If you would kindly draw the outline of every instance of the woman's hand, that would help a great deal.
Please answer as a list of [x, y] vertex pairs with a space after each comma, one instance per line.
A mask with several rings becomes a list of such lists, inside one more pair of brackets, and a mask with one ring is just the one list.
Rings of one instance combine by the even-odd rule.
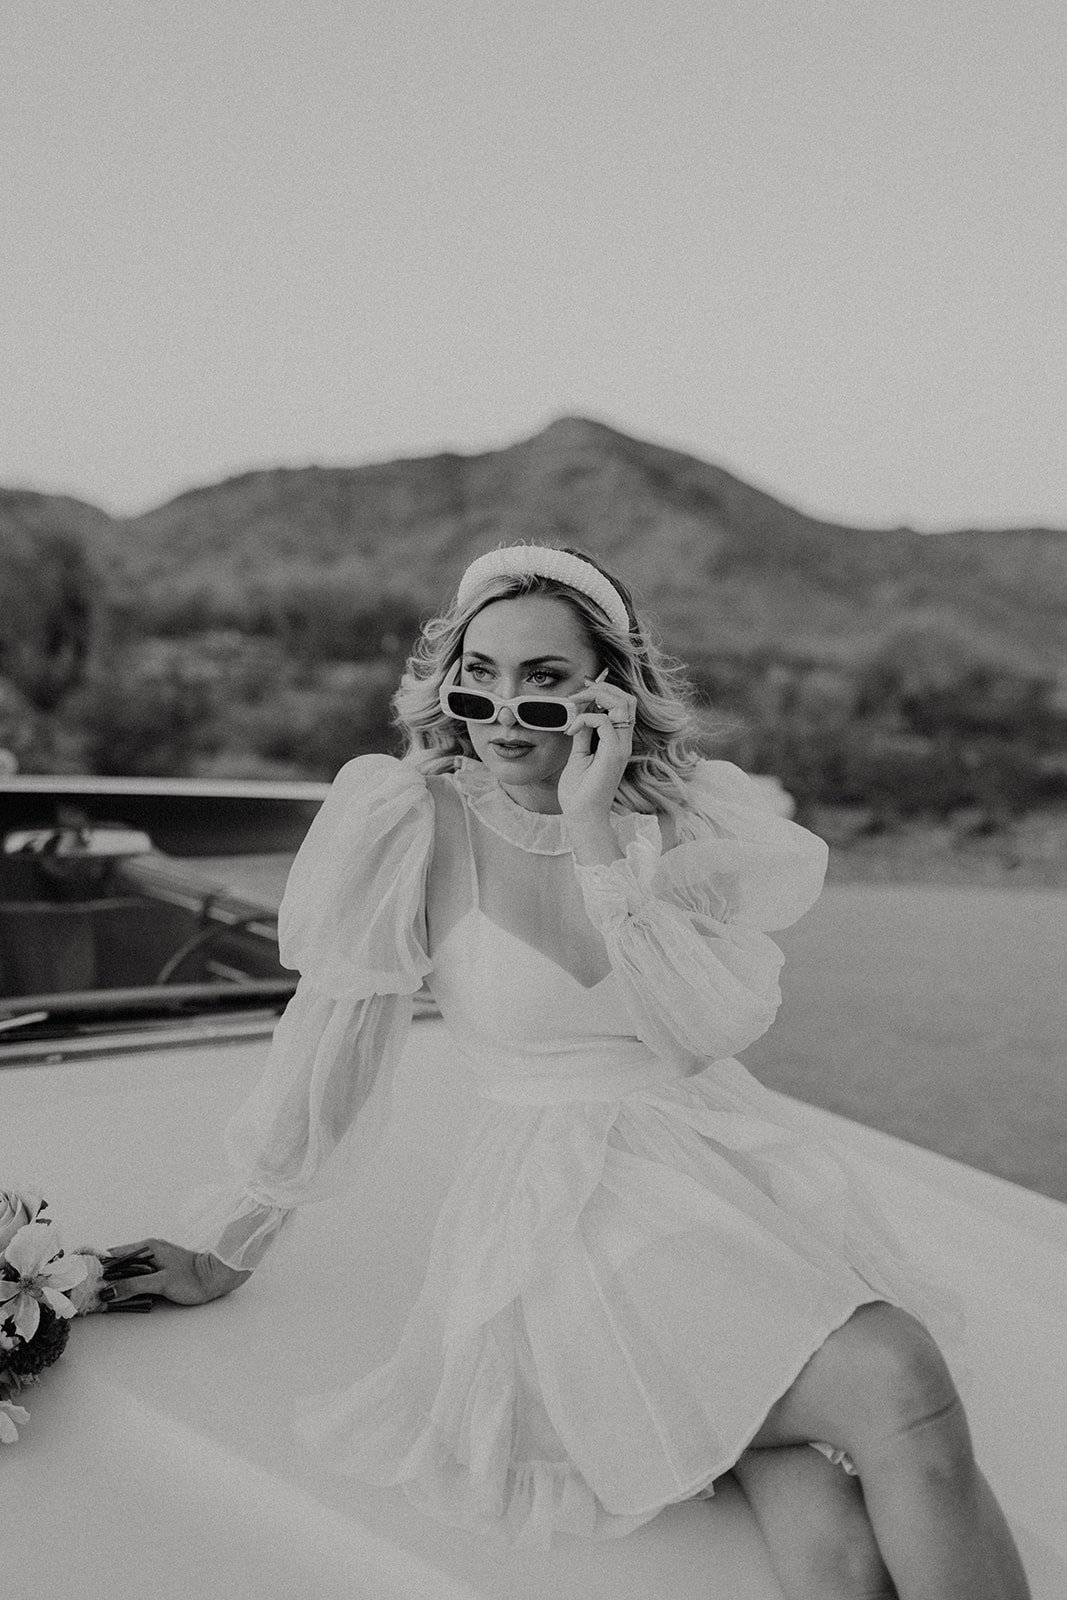
[[154, 1296], [185, 1305], [202, 1304], [227, 1294], [250, 1276], [251, 1272], [232, 1269], [208, 1251], [195, 1252], [160, 1239], [151, 1238], [111, 1248], [102, 1258], [107, 1285], [99, 1295], [109, 1310], [150, 1308]]
[[[607, 841], [608, 816], [632, 752], [636, 704], [635, 697], [613, 684], [604, 681], [603, 675], [595, 681], [586, 679], [587, 687], [572, 698], [589, 706], [575, 715], [567, 731], [573, 735], [572, 751], [558, 781], [558, 799], [572, 838], [601, 836]], [[617, 846], [612, 849], [609, 859], [619, 855]], [[597, 746], [593, 749], [593, 732], [597, 734]]]

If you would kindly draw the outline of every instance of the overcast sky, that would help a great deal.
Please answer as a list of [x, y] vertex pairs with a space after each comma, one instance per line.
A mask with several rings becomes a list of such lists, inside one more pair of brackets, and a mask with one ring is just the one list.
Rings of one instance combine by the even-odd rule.
[[191, 486], [259, 466], [341, 463], [506, 445], [565, 413], [581, 413], [710, 459], [807, 510], [842, 521], [921, 526], [1067, 524], [1067, 14], [1063, 0], [144, 0], [0, 0], [0, 306], [0, 483], [71, 492], [117, 512], [143, 509]]

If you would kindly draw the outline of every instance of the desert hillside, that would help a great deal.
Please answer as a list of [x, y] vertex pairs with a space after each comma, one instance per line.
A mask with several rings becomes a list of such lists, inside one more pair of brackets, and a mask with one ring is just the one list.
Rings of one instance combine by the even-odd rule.
[[809, 817], [842, 808], [867, 834], [924, 815], [970, 835], [1006, 829], [1014, 818], [1061, 809], [1067, 799], [1067, 532], [1045, 529], [968, 530], [925, 536], [908, 529], [857, 529], [814, 520], [714, 465], [581, 418], [561, 418], [533, 437], [499, 450], [352, 466], [263, 470], [194, 489], [141, 516], [119, 520], [71, 498], [0, 489], [0, 739], [28, 769], [330, 776], [349, 755], [391, 745], [389, 697], [419, 619], [443, 604], [470, 558], [495, 543], [531, 538], [582, 545], [619, 570], [656, 622], [665, 645], [689, 663], [715, 747], [752, 767], [779, 773]]
[[[972, 641], [976, 651], [1025, 669], [1052, 670], [1067, 659], [1067, 534], [1039, 529], [921, 535], [907, 529], [861, 530], [815, 521], [707, 462], [626, 436], [592, 421], [565, 417], [525, 442], [476, 456], [446, 455], [347, 468], [310, 467], [253, 473], [192, 491], [145, 515], [103, 528], [99, 514], [88, 514], [86, 530], [97, 549], [107, 548], [120, 575], [163, 612], [194, 595], [223, 614], [265, 591], [330, 575], [358, 598], [388, 596], [423, 608], [441, 601], [473, 554], [498, 541], [534, 537], [582, 544], [618, 567], [679, 650], [753, 651], [765, 645], [847, 659], [865, 651], [872, 631], [939, 624]], [[72, 503], [62, 506], [69, 527]]]

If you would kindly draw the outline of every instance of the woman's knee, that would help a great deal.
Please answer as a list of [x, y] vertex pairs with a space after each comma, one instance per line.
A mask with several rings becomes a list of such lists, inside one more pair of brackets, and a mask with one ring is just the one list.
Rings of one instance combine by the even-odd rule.
[[896, 1594], [862, 1504], [858, 1500], [851, 1514], [810, 1524], [796, 1551], [795, 1593], [824, 1600], [883, 1600]]
[[883, 1302], [862, 1307], [849, 1322], [854, 1344], [855, 1376], [866, 1394], [860, 1438], [854, 1441], [862, 1474], [861, 1456], [867, 1460], [905, 1457], [939, 1476], [973, 1472], [973, 1456], [968, 1426], [960, 1398], [941, 1350], [923, 1325], [904, 1311]]
[[834, 1538], [827, 1537], [813, 1544], [807, 1555], [807, 1584], [811, 1595], [824, 1600], [878, 1600], [895, 1600], [896, 1592], [869, 1527], [863, 1528], [857, 1525], [838, 1530]]
[[734, 1469], [766, 1538], [779, 1581], [790, 1600], [882, 1600], [895, 1592], [878, 1548], [858, 1482], [806, 1446], [749, 1450]]
[[861, 1471], [890, 1452], [925, 1450], [927, 1459], [945, 1471], [958, 1470], [971, 1461], [969, 1433], [959, 1397], [942, 1354], [927, 1330], [908, 1313], [883, 1301], [863, 1305], [825, 1341], [771, 1412], [753, 1442], [762, 1447], [822, 1438], [848, 1451]]

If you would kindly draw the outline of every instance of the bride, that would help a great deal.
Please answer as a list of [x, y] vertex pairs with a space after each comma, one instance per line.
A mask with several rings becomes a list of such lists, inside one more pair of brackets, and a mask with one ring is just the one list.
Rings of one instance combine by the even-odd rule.
[[341, 770], [294, 863], [280, 915], [281, 957], [302, 979], [277, 1029], [266, 1075], [226, 1130], [234, 1183], [201, 1217], [195, 1250], [153, 1238], [114, 1249], [113, 1309], [147, 1294], [193, 1304], [227, 1293], [247, 1277], [289, 1215], [351, 1161], [352, 1127], [380, 1123], [416, 993], [425, 977], [474, 1077], [480, 1107], [436, 1227], [427, 1276], [393, 1358], [301, 1415], [297, 1432], [340, 1470], [376, 1484], [399, 1484], [427, 1513], [484, 1534], [541, 1545], [560, 1532], [595, 1538], [625, 1534], [674, 1501], [707, 1494], [731, 1472], [750, 1502], [790, 1600], [893, 1596], [906, 1600], [1024, 1600], [1029, 1592], [1007, 1524], [973, 1456], [966, 1417], [932, 1329], [951, 1338], [951, 1307], [911, 1272], [861, 1184], [732, 1058], [772, 1023], [782, 955], [766, 933], [795, 922], [820, 892], [826, 847], [810, 833], [766, 810], [753, 783], [728, 762], [699, 760], [684, 686], [651, 641], [623, 584], [579, 551], [524, 544], [484, 555], [467, 568], [450, 611], [425, 626], [395, 700], [408, 754], [357, 758]]

